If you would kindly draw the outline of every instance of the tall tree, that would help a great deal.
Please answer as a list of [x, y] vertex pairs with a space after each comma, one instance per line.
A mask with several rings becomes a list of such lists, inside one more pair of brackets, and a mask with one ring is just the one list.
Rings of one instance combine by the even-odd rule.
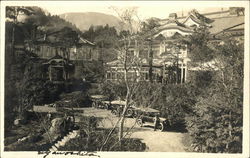
[[[132, 99], [134, 94], [135, 94], [138, 89], [139, 86], [138, 81], [140, 80], [140, 76], [139, 71], [141, 67], [141, 61], [135, 54], [131, 54], [130, 51], [132, 44], [135, 44], [135, 34], [139, 29], [135, 30], [134, 19], [135, 17], [136, 19], [136, 12], [137, 14], [136, 8], [126, 8], [123, 10], [118, 9], [113, 7], [112, 9], [116, 12], [121, 20], [122, 24], [121, 23], [121, 28], [128, 31], [128, 33], [120, 35], [121, 35], [121, 39], [115, 43], [115, 45], [114, 49], [117, 51], [118, 55], [118, 59], [121, 64], [123, 72], [122, 73], [120, 77], [119, 81], [125, 84], [126, 88], [126, 94], [124, 98], [125, 100], [125, 104], [122, 110], [122, 112], [117, 122], [113, 128], [110, 132], [105, 141], [104, 146], [107, 141], [116, 127], [118, 127], [118, 134], [119, 144], [121, 148], [122, 146], [122, 142], [126, 134], [124, 134], [124, 122], [126, 118], [126, 113], [129, 108], [133, 103]], [[129, 26], [125, 29], [124, 26]], [[140, 39], [139, 36], [137, 40]]]
[[33, 11], [31, 7], [21, 7], [11, 6], [7, 6], [6, 9], [6, 17], [10, 19], [11, 19], [12, 25], [13, 23], [12, 27], [12, 31], [11, 44], [11, 52], [13, 59], [14, 62], [15, 60], [15, 52], [14, 48], [15, 42], [15, 31], [18, 24], [22, 22], [18, 21], [18, 15], [19, 17], [21, 13], [25, 15], [29, 16], [34, 13], [33, 12]]

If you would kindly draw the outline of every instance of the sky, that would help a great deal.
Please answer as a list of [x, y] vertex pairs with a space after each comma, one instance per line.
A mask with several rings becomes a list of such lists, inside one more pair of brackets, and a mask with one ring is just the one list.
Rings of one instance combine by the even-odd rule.
[[61, 14], [69, 12], [98, 12], [115, 15], [116, 17], [117, 13], [109, 6], [114, 6], [120, 10], [125, 7], [134, 7], [134, 6], [138, 7], [138, 13], [139, 18], [143, 19], [151, 17], [163, 18], [167, 18], [170, 13], [179, 12], [178, 16], [181, 16], [182, 12], [185, 14], [192, 9], [195, 9], [202, 13], [217, 11], [221, 10], [221, 8], [227, 8], [231, 6], [245, 6], [244, 1], [36, 1], [38, 2], [30, 1], [24, 2], [13, 2], [13, 4], [28, 5], [36, 5], [43, 8], [49, 12], [53, 15], [57, 14]]
[[170, 13], [179, 12], [179, 15], [183, 14], [181, 13], [187, 14], [187, 12], [194, 8], [202, 12], [209, 12], [221, 10], [221, 8], [229, 4], [225, 2], [222, 2], [224, 3], [214, 1], [207, 2], [207, 3], [203, 1], [203, 3], [196, 1], [169, 2], [163, 1], [153, 1], [155, 2], [149, 1], [108, 1], [104, 2], [102, 1], [94, 2], [86, 1], [84, 2], [66, 3], [62, 3], [59, 8], [58, 3], [57, 3], [49, 5], [45, 4], [40, 6], [50, 12], [52, 14], [61, 14], [67, 12], [99, 12], [103, 13], [116, 15], [116, 13], [112, 8], [111, 10], [110, 6], [114, 6], [120, 9], [118, 10], [120, 10], [124, 7], [138, 7], [138, 15], [141, 19], [150, 18], [148, 17], [167, 18], [169, 14]]

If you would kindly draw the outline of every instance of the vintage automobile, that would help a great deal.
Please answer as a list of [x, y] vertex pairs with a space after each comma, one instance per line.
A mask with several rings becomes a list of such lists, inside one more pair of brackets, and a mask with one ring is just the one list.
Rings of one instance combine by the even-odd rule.
[[[111, 108], [111, 113], [115, 115], [120, 115], [122, 112], [125, 105], [125, 101], [119, 100], [115, 100], [113, 101], [112, 101], [110, 106]], [[127, 109], [126, 116], [128, 117], [132, 117], [134, 116], [136, 107], [132, 105], [133, 106], [131, 106]]]
[[[137, 115], [138, 119], [137, 120], [137, 124], [141, 127], [145, 126], [149, 126], [154, 127], [154, 120], [156, 115], [160, 116], [160, 111], [155, 109], [149, 108], [140, 108], [139, 110], [135, 110], [137, 111]], [[159, 118], [159, 122], [157, 128], [158, 130], [163, 131], [165, 130], [168, 124], [168, 123], [167, 119], [160, 117]]]
[[90, 98], [91, 96], [92, 103], [92, 107], [96, 108], [105, 109], [110, 109], [110, 101], [108, 101], [106, 96], [102, 95], [91, 95]]

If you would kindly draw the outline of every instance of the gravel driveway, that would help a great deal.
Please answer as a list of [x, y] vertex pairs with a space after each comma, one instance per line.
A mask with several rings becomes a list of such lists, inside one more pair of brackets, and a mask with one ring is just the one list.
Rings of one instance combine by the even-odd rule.
[[[131, 118], [126, 118], [124, 127], [131, 128], [129, 127], [134, 126], [133, 130], [129, 136], [132, 138], [137, 138], [141, 139], [141, 141], [145, 143], [147, 147], [146, 151], [151, 152], [185, 152], [185, 148], [186, 148], [182, 142], [185, 137], [185, 133], [171, 132], [166, 131], [164, 132], [157, 131], [153, 131], [153, 128], [147, 127], [139, 127], [139, 126], [135, 124], [135, 119]], [[89, 108], [84, 108], [84, 115], [87, 116], [92, 116], [101, 117], [103, 118], [101, 122], [99, 123], [99, 127], [106, 128], [111, 128], [115, 124], [118, 119], [116, 116], [112, 115], [110, 111], [101, 109]]]

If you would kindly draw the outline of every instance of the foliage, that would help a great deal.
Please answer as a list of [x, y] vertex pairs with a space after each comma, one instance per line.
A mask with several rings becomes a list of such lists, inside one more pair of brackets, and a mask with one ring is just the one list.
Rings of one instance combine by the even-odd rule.
[[12, 98], [7, 100], [5, 106], [8, 112], [18, 111], [18, 115], [22, 118], [23, 113], [34, 105], [38, 105], [52, 102], [58, 99], [59, 95], [63, 89], [63, 87], [56, 85], [49, 81], [43, 78], [43, 68], [42, 61], [33, 54], [28, 52], [24, 53], [25, 54], [20, 54], [17, 58], [16, 62], [11, 65], [11, 71], [10, 80], [6, 82], [6, 96], [15, 96]]
[[83, 72], [85, 79], [89, 82], [95, 83], [97, 82], [101, 82], [102, 77], [103, 79], [104, 74], [103, 67], [102, 63], [98, 62], [94, 62], [94, 60], [92, 63], [88, 63], [84, 65]]
[[[28, 123], [24, 125], [14, 126], [10, 129], [5, 129], [5, 137], [4, 141], [5, 149], [3, 150], [10, 151], [33, 151], [42, 150], [41, 145], [42, 134], [45, 132], [44, 128], [41, 124], [41, 121], [45, 121], [45, 117], [43, 116], [36, 117], [39, 116], [37, 115], [34, 117], [29, 117]], [[22, 139], [26, 137], [27, 139], [23, 141], [18, 141], [18, 139]], [[30, 113], [29, 113], [30, 115], [32, 114]]]
[[[80, 137], [72, 139], [68, 142], [67, 142], [65, 146], [59, 148], [60, 151], [100, 151], [102, 145], [104, 141], [110, 130], [108, 129], [102, 129], [90, 128], [94, 126], [96, 126], [92, 124], [97, 121], [95, 117], [85, 117], [87, 118], [83, 118], [82, 122], [80, 125]], [[142, 143], [139, 139], [127, 138], [123, 140], [124, 142], [122, 147], [121, 149], [117, 143], [118, 140], [116, 132], [114, 132], [108, 142], [105, 146], [102, 151], [144, 151], [146, 147], [144, 143]]]
[[125, 99], [126, 93], [126, 88], [125, 84], [119, 83], [115, 83], [106, 81], [106, 82], [100, 84], [98, 88], [100, 93], [101, 94], [106, 96], [110, 99], [109, 100], [121, 99]]
[[104, 60], [105, 62], [114, 60], [116, 57], [116, 53], [113, 49], [114, 46], [118, 39], [118, 35], [116, 30], [114, 27], [110, 27], [108, 24], [105, 26], [90, 26], [89, 30], [84, 32], [82, 35], [82, 36], [96, 44], [101, 54], [103, 62]]
[[194, 86], [190, 85], [183, 84], [181, 85], [177, 85], [173, 84], [163, 85], [159, 83], [148, 83], [146, 84], [142, 82], [139, 87], [140, 91], [139, 91], [134, 95], [133, 100], [135, 102], [136, 106], [143, 107], [149, 107], [160, 110], [161, 112], [161, 117], [163, 117], [167, 118], [169, 122], [171, 127], [178, 126], [178, 124], [180, 129], [181, 127], [179, 126], [183, 125], [184, 121], [186, 115], [192, 113], [192, 109], [194, 105], [196, 102], [196, 97], [198, 94], [199, 89], [195, 89]]
[[216, 59], [219, 60], [218, 65], [219, 70], [213, 75], [214, 80], [205, 90], [204, 94], [199, 96], [194, 108], [192, 114], [186, 117], [187, 127], [188, 130], [193, 139], [193, 146], [194, 150], [204, 152], [218, 152], [237, 153], [242, 152], [242, 138], [243, 104], [243, 47], [244, 46], [233, 40], [225, 41], [223, 45], [218, 46], [217, 51], [215, 55]]
[[[76, 37], [76, 33], [71, 29], [79, 31], [69, 23], [62, 19], [56, 16], [47, 15], [41, 8], [37, 7], [26, 7], [12, 6], [10, 7], [6, 7], [6, 16], [12, 20], [7, 22], [6, 23], [6, 51], [5, 55], [6, 59], [5, 76], [5, 113], [8, 113], [10, 115], [5, 115], [5, 119], [10, 120], [6, 122], [5, 126], [9, 126], [8, 123], [12, 122], [16, 115], [17, 114], [12, 112], [16, 110], [22, 111], [25, 109], [29, 108], [34, 104], [39, 104], [48, 103], [56, 100], [59, 94], [63, 87], [61, 87], [43, 79], [43, 75], [42, 61], [38, 59], [36, 55], [29, 52], [24, 52], [18, 53], [13, 51], [14, 44], [19, 44], [26, 45], [25, 41], [31, 41], [31, 43], [28, 42], [29, 46], [34, 42], [37, 37], [36, 36], [42, 35], [45, 33], [50, 33], [58, 30], [64, 28], [63, 31], [66, 32], [63, 36], [68, 35], [66, 39], [71, 38], [72, 36]], [[18, 21], [18, 15], [22, 12], [26, 15], [24, 21]], [[10, 49], [10, 42], [12, 48]], [[57, 30], [52, 30], [56, 28]]]
[[198, 72], [194, 72], [191, 78], [192, 82], [192, 83], [198, 87], [204, 87], [204, 88], [209, 86], [213, 81], [214, 79], [215, 81], [214, 77], [214, 73], [210, 71], [196, 71]]
[[210, 38], [210, 33], [209, 33], [207, 28], [205, 27], [199, 27], [201, 28], [197, 28], [195, 32], [191, 35], [189, 35], [189, 37], [187, 41], [186, 41], [189, 46], [190, 54], [189, 52], [189, 57], [192, 61], [193, 62], [204, 62], [211, 61], [213, 58], [213, 51], [208, 45]]
[[150, 18], [142, 22], [142, 27], [141, 31], [142, 33], [146, 33], [150, 31], [155, 28], [160, 26], [160, 22], [159, 24], [160, 19], [156, 18]]
[[63, 106], [72, 107], [87, 107], [91, 105], [91, 101], [86, 91], [85, 92], [83, 91], [74, 91], [76, 92], [68, 93], [64, 93], [60, 95], [60, 101], [56, 102], [59, 104], [62, 104]]

